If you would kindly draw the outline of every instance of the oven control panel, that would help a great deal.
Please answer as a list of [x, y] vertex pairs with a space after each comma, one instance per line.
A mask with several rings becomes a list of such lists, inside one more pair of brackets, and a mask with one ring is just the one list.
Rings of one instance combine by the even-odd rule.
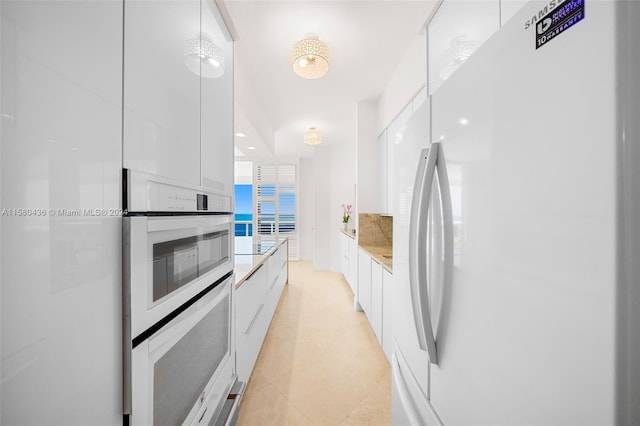
[[231, 212], [231, 196], [213, 192], [204, 188], [181, 183], [177, 183], [164, 178], [125, 169], [126, 194], [127, 208], [128, 212]]

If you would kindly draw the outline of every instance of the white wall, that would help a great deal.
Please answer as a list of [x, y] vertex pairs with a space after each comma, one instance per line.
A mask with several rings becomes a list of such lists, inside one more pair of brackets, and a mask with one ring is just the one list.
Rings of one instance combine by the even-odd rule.
[[427, 68], [426, 53], [426, 34], [418, 34], [414, 39], [386, 86], [385, 89], [378, 102], [378, 114], [376, 126], [376, 135], [379, 135], [402, 110], [422, 88], [426, 83]]
[[356, 169], [355, 141], [331, 145], [323, 145], [316, 147], [313, 158], [306, 158], [300, 160], [300, 256], [300, 260], [312, 260], [315, 270], [326, 270], [339, 271], [339, 242], [338, 238], [342, 215], [342, 204], [351, 204], [355, 206], [356, 194]]

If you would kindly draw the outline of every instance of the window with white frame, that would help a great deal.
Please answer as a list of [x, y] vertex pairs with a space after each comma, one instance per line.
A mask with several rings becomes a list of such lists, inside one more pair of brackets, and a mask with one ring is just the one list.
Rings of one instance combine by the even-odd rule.
[[298, 181], [297, 164], [287, 163], [254, 162], [253, 179], [254, 203], [253, 226], [254, 239], [258, 244], [271, 245], [280, 238], [285, 237], [289, 239], [288, 247], [290, 259], [298, 260], [298, 232], [297, 217]]

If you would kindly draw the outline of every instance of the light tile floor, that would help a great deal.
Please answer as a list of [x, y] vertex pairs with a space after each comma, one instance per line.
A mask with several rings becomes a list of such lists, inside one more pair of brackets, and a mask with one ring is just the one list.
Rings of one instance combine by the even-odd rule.
[[287, 425], [391, 425], [391, 373], [389, 364], [364, 314], [353, 309], [353, 293], [340, 273], [314, 271], [311, 262], [290, 262], [289, 284], [285, 288], [241, 403], [238, 421], [238, 426]]

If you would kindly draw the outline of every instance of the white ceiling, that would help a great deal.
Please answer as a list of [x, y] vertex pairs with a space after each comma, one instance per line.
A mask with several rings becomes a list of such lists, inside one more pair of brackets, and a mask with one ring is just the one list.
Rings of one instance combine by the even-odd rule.
[[[237, 140], [237, 147], [247, 156], [262, 156], [269, 151], [279, 157], [305, 157], [313, 155], [314, 149], [302, 143], [302, 133], [312, 125], [323, 133], [325, 144], [347, 143], [355, 141], [356, 125], [356, 106], [358, 101], [377, 99], [412, 41], [421, 30], [437, 0], [402, 1], [398, 0], [374, 1], [347, 0], [293, 1], [270, 1], [224, 0], [236, 33], [236, 66], [241, 77], [237, 84], [245, 84], [251, 88], [251, 96], [236, 97], [236, 131], [251, 135]], [[315, 32], [330, 48], [330, 69], [327, 75], [317, 80], [306, 80], [299, 77], [292, 71], [291, 54], [292, 46], [308, 32]], [[262, 133], [255, 122], [256, 110], [261, 110], [270, 126], [260, 125]], [[250, 144], [259, 148], [248, 152], [244, 147]], [[270, 130], [272, 136], [264, 136]]]

